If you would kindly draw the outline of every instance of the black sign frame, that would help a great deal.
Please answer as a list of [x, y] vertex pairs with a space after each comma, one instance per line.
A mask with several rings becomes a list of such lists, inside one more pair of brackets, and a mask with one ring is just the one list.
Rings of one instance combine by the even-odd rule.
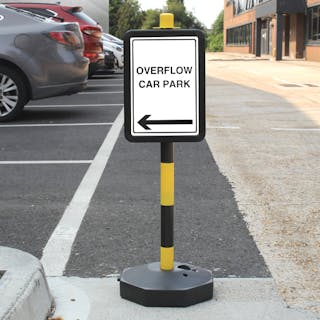
[[[205, 125], [205, 35], [201, 30], [185, 29], [157, 29], [155, 30], [131, 30], [126, 33], [124, 37], [124, 107], [125, 117], [124, 121], [125, 135], [126, 139], [131, 142], [198, 142], [204, 139], [206, 130]], [[182, 136], [178, 135], [162, 136], [159, 133], [159, 136], [148, 136], [147, 134], [144, 136], [132, 136], [131, 131], [131, 71], [131, 60], [130, 39], [133, 37], [137, 38], [150, 37], [179, 37], [179, 36], [183, 37], [188, 36], [194, 36], [198, 38], [198, 77], [199, 93], [198, 97], [199, 115], [199, 130], [198, 135], [190, 136]]]

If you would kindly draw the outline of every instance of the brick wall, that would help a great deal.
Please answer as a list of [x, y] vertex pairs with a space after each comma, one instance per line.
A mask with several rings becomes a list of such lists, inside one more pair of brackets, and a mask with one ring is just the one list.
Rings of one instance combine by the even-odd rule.
[[[305, 53], [306, 57], [306, 60], [315, 61], [320, 61], [320, 46], [311, 46], [306, 45]], [[320, 0], [307, 0], [307, 5], [310, 6], [316, 5], [320, 5]]]
[[253, 51], [255, 39], [254, 31], [254, 27], [252, 25], [252, 44], [251, 48], [248, 46], [227, 46], [226, 43], [227, 36], [226, 35], [226, 30], [229, 28], [244, 25], [246, 24], [255, 22], [255, 11], [253, 10], [246, 12], [236, 16], [233, 15], [233, 4], [226, 6], [228, 0], [225, 0], [224, 13], [224, 51], [227, 52], [251, 53], [253, 52]]
[[306, 60], [313, 61], [319, 61], [320, 63], [320, 47], [318, 46], [306, 46]]
[[320, 1], [318, 0], [307, 0], [307, 5], [310, 6], [318, 4], [320, 5]]
[[[232, 1], [225, 0], [224, 17], [224, 52], [253, 53], [255, 52], [255, 11], [253, 10], [246, 12], [236, 16], [233, 16], [233, 6]], [[290, 27], [289, 50], [289, 55], [293, 58], [302, 58], [305, 56], [306, 60], [315, 61], [320, 61], [320, 46], [313, 46], [307, 45], [304, 52], [304, 39], [305, 28], [304, 15], [291, 15]], [[253, 23], [252, 28], [252, 44], [251, 48], [248, 46], [226, 46], [226, 29], [246, 24]], [[272, 46], [271, 55], [275, 56], [276, 40], [276, 20], [274, 17], [271, 24], [272, 26]], [[307, 0], [307, 6], [320, 5], [320, 0]], [[227, 2], [232, 4], [226, 6]]]

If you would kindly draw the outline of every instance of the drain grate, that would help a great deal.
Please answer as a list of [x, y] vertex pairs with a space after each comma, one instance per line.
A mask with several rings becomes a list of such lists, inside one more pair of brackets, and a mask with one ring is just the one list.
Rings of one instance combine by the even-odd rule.
[[304, 86], [313, 87], [320, 87], [318, 85], [312, 84], [304, 84]]
[[281, 83], [283, 84], [279, 84], [280, 86], [287, 87], [303, 87], [301, 85], [293, 84], [287, 84]]

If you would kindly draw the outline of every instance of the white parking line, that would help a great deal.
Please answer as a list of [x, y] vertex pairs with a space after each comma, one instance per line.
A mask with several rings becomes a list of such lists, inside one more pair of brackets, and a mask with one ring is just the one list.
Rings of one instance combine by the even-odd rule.
[[236, 130], [240, 129], [240, 127], [234, 126], [206, 126], [207, 129], [227, 129]]
[[41, 260], [47, 276], [62, 276], [71, 253], [72, 247], [74, 241], [90, 202], [106, 166], [115, 144], [118, 138], [123, 125], [123, 109], [116, 119], [94, 159], [87, 171], [73, 197], [66, 209], [59, 223], [52, 234], [43, 251], [43, 255]]
[[298, 132], [320, 132], [320, 128], [271, 128], [271, 130], [276, 131], [287, 131], [291, 132], [289, 131]]
[[86, 86], [88, 87], [121, 87], [124, 85], [122, 84], [95, 84], [91, 85]]
[[119, 78], [123, 78], [123, 74], [117, 74], [119, 75], [115, 74], [109, 75], [105, 74], [107, 75], [99, 74], [101, 75], [95, 74], [97, 75], [93, 75], [95, 76], [91, 79], [89, 80], [94, 80], [94, 78], [106, 78], [112, 80]]
[[36, 164], [78, 164], [91, 164], [92, 162], [92, 160], [43, 160], [40, 161], [0, 161], [0, 165], [17, 165]]
[[124, 79], [125, 78], [116, 77], [118, 78], [104, 79], [89, 79], [88, 83], [95, 82], [100, 83], [103, 81], [101, 80], [105, 80], [109, 83], [112, 82], [110, 83], [120, 81], [122, 81], [123, 83]]
[[120, 94], [124, 92], [122, 91], [116, 91], [112, 92], [104, 91], [100, 91], [98, 92], [81, 92], [77, 94], [79, 95], [94, 94]]
[[33, 108], [62, 108], [83, 107], [119, 107], [117, 106], [122, 107], [125, 105], [123, 104], [82, 104], [70, 105], [66, 104], [68, 105], [29, 105], [25, 106], [28, 108], [32, 107]]
[[24, 127], [58, 127], [77, 126], [109, 126], [113, 124], [114, 123], [52, 123], [48, 124], [26, 124], [8, 125], [0, 125], [0, 128], [5, 128]]

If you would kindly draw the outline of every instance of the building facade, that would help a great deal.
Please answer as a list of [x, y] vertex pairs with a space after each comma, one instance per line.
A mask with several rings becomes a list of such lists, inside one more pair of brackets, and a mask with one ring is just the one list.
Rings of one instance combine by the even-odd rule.
[[14, 2], [24, 2], [47, 3], [60, 3], [61, 5], [72, 6], [79, 6], [83, 7], [85, 13], [99, 23], [105, 32], [109, 32], [109, 0], [61, 0], [57, 1], [43, 0], [2, 0], [1, 3], [3, 2], [7, 3]]
[[320, 61], [320, 0], [225, 0], [224, 7], [224, 52], [252, 53], [259, 57], [263, 54], [274, 56], [276, 60], [280, 60], [284, 57], [297, 58], [305, 58], [312, 61]]

